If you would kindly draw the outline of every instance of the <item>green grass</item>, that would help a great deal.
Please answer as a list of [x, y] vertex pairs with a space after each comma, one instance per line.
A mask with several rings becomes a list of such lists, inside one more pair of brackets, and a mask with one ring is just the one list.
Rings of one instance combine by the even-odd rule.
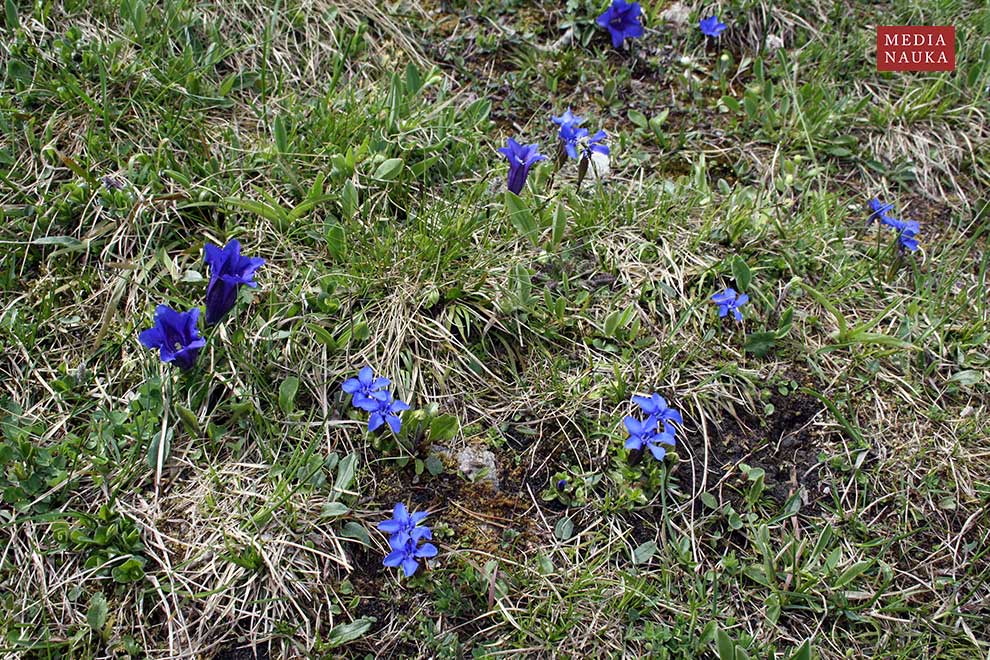
[[[668, 3], [644, 2], [649, 30], [630, 52], [616, 52], [592, 22], [603, 2], [421, 2], [389, 8], [370, 2], [8, 2], [5, 6], [0, 108], [0, 650], [15, 657], [225, 657], [243, 645], [266, 657], [464, 657], [974, 658], [988, 654], [990, 449], [984, 427], [990, 383], [987, 229], [990, 10], [975, 2], [726, 2], [717, 8], [730, 27], [719, 48], [706, 45], [694, 26], [663, 23]], [[184, 309], [202, 304], [207, 278], [202, 245], [235, 239], [267, 262], [226, 321], [213, 330], [193, 372], [162, 364], [136, 341], [160, 302]], [[611, 174], [603, 184], [546, 162], [534, 169], [518, 209], [504, 197], [505, 164], [495, 151], [509, 135], [553, 153], [551, 116], [569, 107], [611, 136]], [[873, 61], [875, 24], [956, 25], [957, 71], [943, 74], [877, 74]], [[388, 541], [376, 528], [397, 501], [428, 511], [440, 555], [410, 580], [381, 565]], [[685, 415], [676, 451], [662, 464], [622, 448], [630, 395], [657, 391]], [[339, 385], [366, 363], [390, 378], [410, 410], [398, 437], [370, 434]], [[864, 223], [870, 196], [895, 202], [898, 214], [921, 221], [921, 252], [904, 256]], [[709, 297], [729, 285], [751, 295], [743, 325], [719, 322]], [[500, 488], [458, 470], [456, 454], [467, 445], [493, 453]], [[782, 37], [784, 50], [768, 52], [766, 34]]]

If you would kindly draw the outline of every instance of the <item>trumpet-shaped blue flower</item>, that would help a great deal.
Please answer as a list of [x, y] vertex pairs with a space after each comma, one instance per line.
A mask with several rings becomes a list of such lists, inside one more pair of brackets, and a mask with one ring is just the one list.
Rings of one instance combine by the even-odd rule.
[[[343, 391], [352, 395], [352, 405], [369, 411], [378, 409], [379, 404], [388, 398], [388, 392], [383, 390], [390, 385], [390, 380], [382, 377], [375, 378], [371, 366], [365, 366], [359, 372], [356, 378], [347, 379], [342, 386]], [[371, 406], [370, 409], [364, 406]]]
[[676, 410], [669, 408], [665, 399], [657, 393], [653, 393], [650, 397], [637, 396], [633, 396], [632, 401], [638, 405], [643, 412], [665, 424], [672, 422], [679, 425], [683, 424], [683, 419], [681, 413]]
[[536, 163], [547, 158], [538, 152], [538, 145], [529, 145], [525, 146], [518, 143], [513, 138], [508, 138], [506, 146], [497, 150], [500, 154], [505, 155], [509, 162], [509, 170], [507, 184], [508, 190], [518, 195], [522, 191], [531, 168]]
[[375, 410], [370, 410], [370, 404], [362, 405], [362, 408], [371, 412], [368, 425], [368, 431], [373, 432], [386, 423], [394, 433], [398, 434], [401, 428], [401, 412], [407, 410], [411, 407], [404, 402], [393, 397], [391, 393], [387, 393], [387, 398], [381, 401], [376, 400], [377, 406]]
[[868, 225], [878, 220], [884, 224], [889, 225], [891, 219], [886, 214], [893, 209], [893, 204], [885, 204], [880, 202], [878, 198], [872, 198], [869, 202], [871, 213], [867, 221]]
[[700, 20], [699, 25], [701, 32], [706, 36], [714, 38], [719, 37], [721, 33], [727, 29], [727, 26], [723, 23], [721, 23], [715, 15]]
[[738, 294], [733, 288], [728, 288], [722, 292], [712, 296], [711, 300], [719, 306], [719, 318], [725, 317], [731, 311], [736, 321], [742, 321], [743, 317], [739, 308], [749, 300], [748, 294]]
[[639, 420], [631, 416], [626, 416], [623, 421], [624, 425], [629, 433], [624, 445], [626, 449], [637, 450], [648, 449], [657, 460], [663, 460], [666, 454], [666, 448], [662, 445], [675, 446], [676, 442], [673, 427], [666, 423], [661, 423], [655, 416], [650, 416], [645, 420]]
[[623, 0], [614, 0], [609, 8], [596, 19], [598, 25], [609, 30], [613, 46], [617, 48], [621, 47], [626, 39], [641, 37], [645, 33], [641, 21], [642, 10], [638, 2], [627, 2]]
[[223, 248], [207, 243], [204, 248], [205, 260], [210, 268], [210, 279], [206, 294], [206, 325], [215, 325], [234, 307], [238, 290], [241, 285], [256, 287], [257, 283], [253, 281], [254, 274], [266, 261], [261, 258], [246, 257], [240, 254], [241, 246], [238, 240], [232, 240]]
[[893, 204], [883, 204], [876, 197], [868, 201], [871, 212], [866, 223], [871, 224], [876, 220], [896, 231], [899, 247], [902, 251], [907, 250], [912, 252], [917, 250], [919, 246], [917, 238], [920, 231], [920, 225], [917, 221], [901, 220], [889, 214], [893, 208]]
[[406, 577], [412, 576], [419, 567], [418, 559], [434, 557], [438, 554], [437, 548], [432, 543], [426, 543], [421, 546], [417, 547], [417, 541], [410, 537], [404, 541], [393, 536], [388, 543], [392, 551], [384, 558], [383, 565], [390, 567], [401, 567]]
[[160, 359], [165, 363], [173, 362], [185, 371], [194, 365], [200, 349], [207, 343], [199, 334], [197, 325], [200, 312], [199, 308], [193, 308], [186, 312], [179, 312], [166, 305], [158, 305], [155, 312], [154, 326], [139, 333], [139, 340], [146, 348], [159, 350]]
[[419, 525], [427, 516], [429, 512], [417, 512], [410, 514], [403, 503], [397, 503], [393, 510], [393, 518], [378, 524], [378, 529], [390, 534], [392, 539], [400, 546], [410, 539], [418, 542], [423, 539], [432, 540], [432, 532], [428, 527]]

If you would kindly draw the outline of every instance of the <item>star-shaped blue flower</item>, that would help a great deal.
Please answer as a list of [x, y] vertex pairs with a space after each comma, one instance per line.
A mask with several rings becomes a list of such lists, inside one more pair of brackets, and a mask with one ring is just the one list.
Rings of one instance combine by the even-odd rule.
[[428, 512], [417, 512], [410, 514], [403, 503], [397, 503], [393, 510], [393, 518], [378, 524], [378, 529], [391, 535], [397, 546], [402, 546], [410, 539], [418, 542], [423, 539], [432, 540], [432, 532], [428, 527], [418, 525], [428, 516]]
[[401, 567], [406, 577], [411, 577], [419, 567], [418, 559], [434, 557], [438, 554], [437, 548], [432, 543], [426, 543], [421, 546], [417, 547], [417, 543], [412, 537], [402, 542], [394, 537], [388, 542], [392, 551], [384, 558], [383, 565], [390, 567]]
[[398, 434], [401, 428], [401, 412], [408, 410], [410, 406], [398, 399], [394, 399], [391, 393], [387, 393], [388, 395], [386, 399], [382, 401], [374, 401], [377, 405], [376, 409], [370, 410], [370, 404], [360, 406], [371, 413], [369, 418], [368, 429], [369, 432], [374, 432], [384, 424], [387, 424], [395, 434]]
[[342, 385], [343, 391], [352, 395], [352, 406], [369, 411], [378, 409], [379, 404], [387, 399], [389, 395], [384, 389], [390, 385], [390, 380], [382, 377], [375, 378], [371, 366], [365, 366], [359, 372], [357, 377], [348, 379]]
[[173, 362], [185, 371], [194, 365], [200, 349], [207, 343], [199, 334], [197, 325], [200, 312], [199, 308], [193, 308], [186, 312], [179, 312], [166, 305], [158, 305], [155, 312], [154, 325], [138, 334], [140, 343], [147, 348], [159, 350], [160, 359], [165, 363]]
[[559, 126], [563, 126], [566, 125], [574, 127], [580, 126], [583, 123], [584, 119], [572, 113], [571, 109], [569, 107], [562, 116], [551, 116], [552, 121]]
[[681, 425], [683, 424], [683, 419], [681, 413], [669, 407], [665, 399], [657, 393], [653, 393], [650, 397], [638, 396], [633, 396], [632, 401], [637, 404], [644, 413], [659, 420], [665, 424], [671, 422]]
[[623, 421], [624, 425], [629, 433], [624, 445], [627, 450], [641, 450], [646, 447], [657, 460], [663, 460], [666, 454], [666, 449], [663, 445], [672, 446], [676, 445], [673, 427], [665, 423], [661, 425], [660, 421], [655, 417], [651, 416], [644, 420], [639, 420], [631, 416], [626, 416]]
[[604, 130], [600, 130], [593, 135], [587, 138], [587, 140], [581, 142], [583, 149], [582, 149], [584, 157], [590, 160], [593, 153], [600, 153], [605, 155], [609, 155], [611, 149], [603, 143], [607, 139], [607, 135]]
[[613, 0], [611, 6], [595, 20], [599, 26], [608, 29], [610, 33], [613, 47], [617, 48], [621, 47], [626, 39], [636, 38], [644, 35], [644, 29], [641, 23], [642, 10], [638, 2], [629, 3], [624, 0]]
[[213, 325], [219, 322], [233, 307], [236, 302], [237, 291], [242, 284], [254, 288], [257, 284], [253, 278], [256, 271], [265, 263], [265, 259], [248, 257], [240, 255], [241, 246], [238, 240], [232, 240], [223, 248], [207, 243], [204, 248], [205, 260], [210, 268], [210, 279], [206, 294], [206, 325]]
[[738, 294], [733, 288], [728, 288], [722, 292], [712, 296], [711, 300], [719, 306], [719, 318], [725, 317], [731, 311], [736, 321], [742, 321], [743, 317], [739, 308], [749, 300], [748, 294]]
[[719, 37], [721, 33], [727, 29], [727, 26], [723, 23], [721, 23], [715, 15], [700, 20], [699, 25], [701, 32], [705, 35], [709, 37], [715, 38]]

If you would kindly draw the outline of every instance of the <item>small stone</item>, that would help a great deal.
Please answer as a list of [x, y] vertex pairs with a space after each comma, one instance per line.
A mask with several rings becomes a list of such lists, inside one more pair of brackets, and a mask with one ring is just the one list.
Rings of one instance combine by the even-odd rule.
[[494, 490], [498, 490], [498, 474], [494, 455], [491, 451], [472, 446], [467, 446], [458, 452], [457, 457], [458, 468], [471, 482], [490, 482]]
[[660, 18], [664, 21], [678, 26], [687, 24], [689, 20], [691, 11], [687, 6], [680, 2], [676, 2], [659, 14]]

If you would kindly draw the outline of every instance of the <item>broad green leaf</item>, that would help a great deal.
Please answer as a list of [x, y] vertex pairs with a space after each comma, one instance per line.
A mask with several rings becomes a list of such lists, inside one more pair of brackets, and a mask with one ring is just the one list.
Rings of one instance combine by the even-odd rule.
[[280, 408], [287, 414], [293, 413], [294, 408], [295, 399], [299, 386], [299, 379], [294, 376], [289, 376], [279, 385], [279, 395], [278, 399]]
[[566, 229], [567, 221], [566, 209], [564, 205], [558, 202], [554, 210], [552, 225], [551, 242], [551, 247], [556, 247], [560, 245]]
[[95, 592], [90, 600], [87, 611], [87, 622], [92, 630], [99, 632], [102, 631], [106, 623], [108, 612], [108, 604], [103, 592]]
[[352, 622], [336, 626], [329, 632], [325, 641], [321, 646], [326, 649], [336, 648], [344, 645], [361, 637], [368, 632], [377, 619], [374, 617], [363, 617]]
[[279, 116], [275, 118], [273, 125], [273, 134], [276, 148], [279, 153], [285, 155], [289, 150], [288, 137], [283, 116]]
[[335, 497], [349, 489], [353, 481], [356, 471], [358, 460], [358, 455], [355, 451], [346, 456], [338, 462], [336, 476], [333, 488]]
[[716, 633], [716, 641], [719, 660], [735, 660], [735, 645], [733, 641], [726, 632], [720, 629], [718, 629]]
[[657, 546], [656, 542], [651, 540], [641, 544], [633, 550], [632, 559], [634, 564], [639, 565], [647, 562], [653, 557], [657, 550]]
[[745, 262], [740, 256], [736, 255], [733, 260], [732, 265], [732, 273], [739, 292], [747, 292], [752, 278], [751, 271]]
[[176, 403], [175, 406], [175, 410], [186, 429], [191, 435], [197, 436], [201, 436], [202, 434], [198, 419], [193, 411], [180, 404]]
[[648, 127], [648, 121], [645, 115], [637, 110], [632, 109], [628, 111], [627, 115], [630, 121], [638, 127], [644, 129]]
[[746, 352], [752, 353], [758, 357], [763, 357], [774, 347], [776, 336], [776, 332], [755, 332], [749, 334], [743, 347]]
[[806, 640], [789, 656], [789, 660], [812, 660], [811, 644], [810, 640]]
[[569, 516], [564, 516], [556, 523], [554, 531], [555, 536], [560, 540], [565, 541], [571, 538], [574, 528], [574, 524], [572, 520]]
[[458, 428], [458, 421], [455, 415], [440, 415], [430, 421], [429, 436], [432, 441], [444, 442], [450, 440], [456, 435]]
[[5, 0], [5, 10], [6, 26], [9, 32], [15, 31], [20, 25], [17, 10], [17, 6], [15, 0]]
[[510, 191], [506, 191], [505, 196], [505, 206], [510, 222], [519, 234], [530, 240], [535, 245], [537, 244], [539, 232], [539, 226], [535, 218], [523, 200], [517, 195]]
[[358, 209], [359, 203], [358, 193], [352, 181], [349, 179], [344, 182], [341, 191], [341, 208], [342, 214], [347, 221], [351, 220]]
[[873, 566], [873, 560], [864, 560], [856, 563], [841, 573], [834, 583], [834, 588], [838, 589], [844, 587], [854, 581]]
[[375, 171], [374, 178], [383, 181], [391, 181], [398, 177], [403, 167], [403, 158], [391, 158], [382, 162]]
[[340, 531], [341, 536], [355, 540], [367, 546], [370, 546], [370, 538], [367, 531], [364, 526], [354, 521], [349, 521], [343, 525]]
[[324, 505], [321, 511], [321, 517], [328, 518], [337, 517], [344, 515], [350, 511], [349, 507], [340, 502], [329, 502]]

